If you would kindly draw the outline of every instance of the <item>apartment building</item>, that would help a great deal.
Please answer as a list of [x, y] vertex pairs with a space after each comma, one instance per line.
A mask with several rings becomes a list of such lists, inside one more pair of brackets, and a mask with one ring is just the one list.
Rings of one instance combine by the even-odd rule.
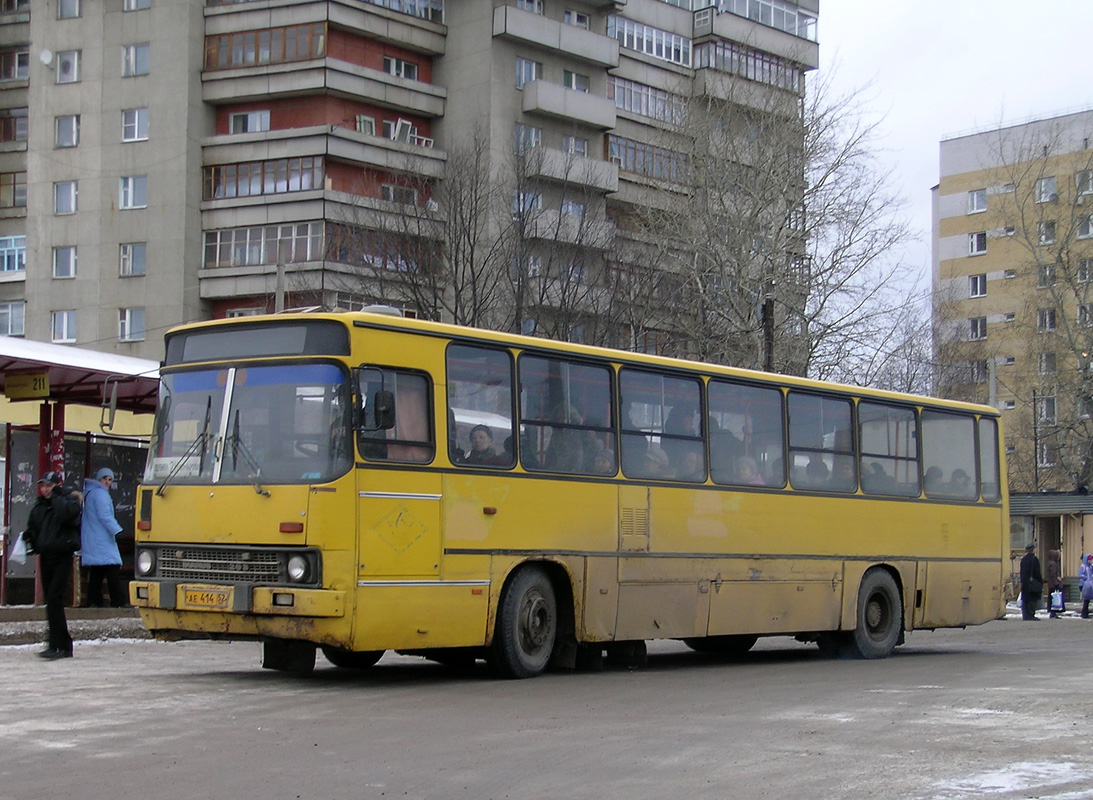
[[940, 143], [940, 183], [934, 190], [933, 281], [935, 296], [935, 343], [939, 362], [938, 387], [941, 395], [992, 404], [1003, 412], [1011, 489], [1018, 491], [1070, 491], [1090, 484], [1093, 431], [1090, 422], [1093, 392], [1093, 154], [1093, 111], [1083, 111], [948, 139]]
[[[0, 0], [0, 333], [159, 359], [162, 331], [182, 321], [263, 313], [289, 307], [355, 308], [378, 302], [401, 306], [406, 312], [577, 339], [606, 318], [616, 343], [659, 352], [673, 332], [647, 305], [627, 319], [603, 314], [604, 287], [622, 272], [639, 284], [649, 242], [631, 221], [638, 210], [672, 204], [685, 192], [677, 175], [682, 156], [672, 146], [683, 105], [696, 99], [763, 106], [771, 94], [800, 99], [805, 73], [818, 65], [816, 0], [242, 0]], [[487, 175], [489, 209], [470, 225], [505, 279], [496, 308], [522, 310], [469, 317], [450, 263], [475, 265], [479, 254], [454, 255], [452, 218], [470, 207], [466, 166], [472, 159]], [[667, 308], [678, 298], [666, 291], [658, 299]]]

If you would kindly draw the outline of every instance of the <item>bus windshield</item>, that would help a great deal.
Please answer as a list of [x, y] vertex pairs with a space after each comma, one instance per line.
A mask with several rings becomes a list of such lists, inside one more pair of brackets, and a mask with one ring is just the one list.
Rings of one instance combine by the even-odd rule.
[[150, 482], [243, 484], [260, 480], [278, 483], [303, 483], [325, 481], [345, 473], [351, 466], [347, 373], [333, 364], [295, 364], [193, 370], [162, 375], [160, 402], [144, 481]]

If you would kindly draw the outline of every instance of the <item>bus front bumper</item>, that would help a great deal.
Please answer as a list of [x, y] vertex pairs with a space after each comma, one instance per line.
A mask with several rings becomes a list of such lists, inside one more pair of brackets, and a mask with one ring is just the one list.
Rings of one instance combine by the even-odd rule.
[[139, 609], [175, 611], [212, 612], [223, 614], [243, 614], [312, 617], [341, 617], [345, 615], [345, 592], [325, 589], [310, 589], [282, 586], [217, 585], [166, 581], [137, 581], [130, 582], [130, 602]]

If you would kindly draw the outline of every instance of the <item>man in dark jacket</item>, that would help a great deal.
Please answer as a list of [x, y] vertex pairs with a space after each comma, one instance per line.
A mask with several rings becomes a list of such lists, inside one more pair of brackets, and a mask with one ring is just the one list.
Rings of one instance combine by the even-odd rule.
[[81, 507], [78, 495], [64, 489], [61, 476], [55, 472], [46, 472], [38, 482], [39, 496], [30, 513], [24, 537], [31, 549], [40, 555], [41, 579], [45, 597], [49, 632], [48, 648], [39, 653], [42, 658], [55, 659], [72, 657], [73, 645], [67, 626], [64, 608], [65, 589], [72, 575], [72, 554], [79, 549]]
[[1035, 553], [1035, 544], [1029, 543], [1026, 547], [1026, 554], [1020, 562], [1020, 575], [1022, 602], [1022, 620], [1036, 620], [1035, 614], [1043, 589], [1043, 579], [1039, 560]]

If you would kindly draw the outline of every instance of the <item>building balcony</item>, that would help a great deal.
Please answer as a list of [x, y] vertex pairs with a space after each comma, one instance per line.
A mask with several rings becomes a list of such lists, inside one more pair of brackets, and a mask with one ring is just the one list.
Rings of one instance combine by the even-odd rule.
[[339, 28], [366, 35], [369, 38], [397, 45], [403, 48], [431, 55], [443, 55], [446, 45], [446, 29], [444, 25], [410, 14], [402, 13], [371, 3], [364, 4], [350, 0], [315, 0], [311, 2], [271, 3], [248, 9], [248, 3], [234, 3], [205, 7], [206, 34], [210, 35], [327, 21]]
[[610, 249], [615, 240], [617, 229], [612, 221], [604, 217], [597, 218], [590, 215], [582, 217], [563, 214], [557, 210], [543, 210], [538, 212], [529, 220], [525, 231], [527, 238], [551, 241], [600, 250]]
[[578, 185], [592, 190], [606, 193], [618, 191], [618, 166], [610, 162], [568, 154], [555, 148], [537, 147], [527, 152], [525, 161], [529, 176], [555, 182]]
[[447, 156], [444, 151], [410, 142], [397, 141], [340, 127], [323, 125], [256, 133], [208, 137], [203, 142], [203, 164], [215, 165], [311, 156], [320, 156], [389, 171], [435, 179], [442, 177]]
[[285, 63], [203, 72], [203, 101], [213, 104], [255, 101], [271, 97], [328, 94], [367, 99], [371, 103], [428, 117], [441, 117], [444, 113], [447, 92], [443, 87], [393, 76], [379, 70], [362, 67], [331, 58], [324, 58], [301, 62]]
[[819, 65], [819, 48], [818, 43], [752, 21], [729, 12], [696, 14], [693, 32], [695, 45], [713, 39], [747, 43], [750, 48], [772, 54], [801, 65], [807, 69], [816, 69]]
[[616, 124], [616, 106], [613, 100], [584, 92], [568, 89], [560, 85], [541, 80], [537, 80], [523, 85], [522, 110], [526, 113], [540, 114], [564, 120], [571, 123], [606, 130], [614, 128]]
[[700, 68], [695, 71], [694, 90], [695, 97], [711, 97], [718, 100], [728, 101], [739, 106], [753, 108], [772, 114], [779, 114], [791, 119], [798, 118], [800, 113], [800, 98], [784, 89], [750, 80], [712, 68]]
[[597, 65], [608, 69], [619, 66], [619, 44], [615, 39], [510, 6], [500, 6], [494, 9], [493, 26], [493, 36], [508, 38], [564, 53], [566, 57]]

